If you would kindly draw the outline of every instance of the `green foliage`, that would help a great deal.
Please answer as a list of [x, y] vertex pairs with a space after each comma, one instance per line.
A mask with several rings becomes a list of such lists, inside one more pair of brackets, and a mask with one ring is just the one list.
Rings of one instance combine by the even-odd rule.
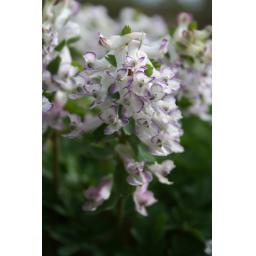
[[198, 25], [196, 21], [193, 21], [189, 24], [188, 29], [191, 30], [196, 30], [198, 26]]
[[[181, 142], [185, 149], [184, 153], [165, 157], [174, 161], [176, 167], [168, 177], [174, 184], [169, 186], [161, 184], [155, 180], [148, 188], [154, 192], [158, 202], [148, 209], [148, 217], [144, 217], [135, 212], [132, 197], [133, 187], [126, 183], [127, 174], [122, 163], [117, 157], [114, 149], [118, 143], [117, 136], [107, 136], [103, 134], [104, 126], [97, 129], [94, 133], [86, 134], [79, 138], [73, 140], [58, 136], [59, 153], [59, 172], [57, 190], [52, 173], [52, 165], [53, 157], [51, 136], [44, 142], [43, 153], [43, 241], [44, 255], [75, 256], [83, 255], [102, 256], [111, 256], [115, 255], [128, 256], [154, 255], [167, 256], [204, 256], [204, 242], [211, 237], [211, 126], [195, 117], [183, 118], [184, 135]], [[84, 202], [83, 190], [93, 184], [97, 184], [102, 175], [114, 175], [114, 184], [111, 196], [97, 211], [92, 213], [84, 212], [81, 208]], [[147, 148], [143, 146], [132, 136], [125, 132], [122, 136], [123, 140], [133, 145], [137, 159], [152, 162], [156, 159], [161, 161], [166, 158], [153, 157], [149, 154]], [[69, 108], [76, 112], [77, 105], [72, 106], [68, 102]], [[89, 103], [80, 102], [79, 105], [84, 106]]]
[[74, 36], [76, 37], [72, 37], [68, 39], [67, 40], [67, 45], [73, 44], [74, 43], [80, 40], [80, 36]]
[[65, 46], [68, 46], [78, 41], [79, 39], [80, 41], [80, 37], [78, 36], [74, 36], [76, 37], [72, 37], [66, 40], [62, 40], [55, 48], [56, 51], [61, 52]]
[[150, 59], [151, 62], [155, 69], [159, 70], [161, 66], [161, 64], [157, 61], [153, 59]]
[[114, 55], [108, 55], [105, 57], [106, 59], [112, 66], [117, 67], [117, 64], [116, 59]]
[[131, 120], [129, 120], [128, 124], [123, 127], [124, 134], [129, 136], [133, 134], [134, 132], [135, 126], [135, 122], [132, 118]]
[[176, 30], [176, 27], [170, 27], [169, 29], [169, 33], [172, 37], [173, 36]]
[[194, 62], [194, 58], [188, 55], [182, 55], [181, 57], [187, 62], [190, 64], [193, 64]]
[[74, 60], [79, 60], [83, 59], [83, 54], [75, 48], [71, 46], [69, 46], [69, 50], [72, 58]]
[[78, 61], [74, 60], [71, 62], [71, 64], [72, 66], [77, 67], [80, 72], [81, 72], [85, 69], [84, 68]]
[[149, 152], [147, 148], [143, 145], [140, 145], [139, 143], [138, 148], [138, 159], [139, 161], [143, 161], [153, 163], [155, 161], [155, 157], [151, 154]]
[[180, 42], [177, 42], [176, 45], [179, 51], [180, 50], [181, 51], [186, 50], [187, 47], [185, 47], [187, 46]]
[[59, 67], [59, 66], [61, 62], [61, 58], [58, 56], [48, 64], [47, 68], [51, 73], [52, 75], [57, 74]]
[[62, 40], [55, 48], [56, 51], [60, 52], [66, 45], [66, 40]]
[[128, 34], [132, 32], [130, 26], [129, 25], [125, 25], [122, 30], [120, 34], [123, 35], [124, 35]]
[[149, 64], [146, 65], [146, 70], [143, 72], [149, 77], [152, 75], [153, 71], [153, 66], [152, 66]]

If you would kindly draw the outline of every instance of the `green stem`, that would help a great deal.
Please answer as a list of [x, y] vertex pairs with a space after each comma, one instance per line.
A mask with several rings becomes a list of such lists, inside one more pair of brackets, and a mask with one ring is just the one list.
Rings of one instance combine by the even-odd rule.
[[54, 130], [52, 137], [52, 154], [53, 158], [52, 165], [52, 171], [53, 177], [54, 187], [57, 193], [58, 190], [59, 178], [59, 156], [58, 139], [58, 133], [55, 131]]
[[125, 203], [125, 199], [123, 195], [121, 195], [118, 203], [117, 208], [118, 208], [117, 211], [118, 217], [117, 215], [118, 221], [118, 229], [121, 230], [122, 228], [122, 226], [124, 218], [124, 213]]

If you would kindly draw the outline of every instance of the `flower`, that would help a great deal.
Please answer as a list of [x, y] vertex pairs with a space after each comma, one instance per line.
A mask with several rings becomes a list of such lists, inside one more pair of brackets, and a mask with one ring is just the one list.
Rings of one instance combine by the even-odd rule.
[[109, 199], [111, 190], [112, 188], [113, 181], [111, 176], [104, 176], [101, 180], [99, 184], [96, 186], [92, 186], [88, 188], [88, 189], [84, 191], [84, 195], [87, 200], [83, 206], [83, 210], [86, 211], [94, 211], [108, 199]]
[[207, 240], [205, 244], [205, 249], [204, 250], [205, 254], [210, 255], [212, 255], [212, 240]]
[[137, 212], [144, 216], [148, 216], [147, 215], [146, 207], [153, 205], [157, 201], [154, 196], [154, 194], [150, 191], [147, 190], [147, 184], [146, 184], [142, 186], [138, 186], [136, 190], [133, 195], [133, 199], [135, 204], [135, 208]]
[[42, 111], [44, 112], [48, 112], [52, 107], [52, 103], [50, 103], [50, 102], [44, 95], [42, 98]]
[[102, 56], [106, 54], [106, 50], [99, 45], [95, 44], [95, 39], [99, 30], [106, 35], [109, 36], [112, 34], [118, 33], [120, 30], [120, 24], [115, 21], [108, 15], [107, 10], [105, 6], [101, 6], [99, 5], [95, 6], [85, 5], [87, 6], [82, 6], [78, 14], [72, 18], [72, 22], [73, 21], [80, 25], [80, 31], [81, 39], [75, 43], [76, 48], [82, 52], [91, 51], [96, 52], [98, 56]]
[[146, 184], [147, 184], [152, 181], [152, 176], [150, 172], [144, 170], [144, 162], [137, 162], [132, 159], [126, 159], [125, 163], [125, 167], [129, 175], [127, 179], [128, 183], [131, 185], [136, 186], [140, 186]]
[[166, 177], [175, 167], [174, 162], [170, 160], [166, 160], [159, 164], [156, 162], [152, 165], [148, 166], [148, 169], [156, 176], [160, 183], [167, 184], [172, 184]]

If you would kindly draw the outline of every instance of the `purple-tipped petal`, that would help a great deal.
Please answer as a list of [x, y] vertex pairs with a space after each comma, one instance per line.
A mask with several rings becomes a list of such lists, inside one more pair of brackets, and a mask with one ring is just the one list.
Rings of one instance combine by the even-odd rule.
[[167, 50], [168, 44], [168, 40], [164, 38], [161, 42], [160, 48], [161, 52], [163, 50]]
[[94, 63], [96, 59], [96, 53], [94, 52], [86, 52], [83, 56], [84, 59], [86, 63]]

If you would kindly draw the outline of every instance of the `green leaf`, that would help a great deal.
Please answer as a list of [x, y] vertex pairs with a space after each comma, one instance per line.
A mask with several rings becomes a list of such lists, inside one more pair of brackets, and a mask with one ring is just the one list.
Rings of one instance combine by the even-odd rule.
[[150, 153], [145, 146], [141, 145], [138, 145], [138, 160], [141, 161], [150, 162], [154, 162], [155, 160], [154, 156], [150, 154]]
[[188, 29], [191, 30], [196, 30], [198, 26], [198, 25], [196, 21], [193, 21], [189, 24]]
[[105, 58], [109, 63], [115, 67], [117, 67], [117, 64], [116, 59], [114, 55], [108, 55], [106, 56], [105, 57]]
[[169, 33], [172, 37], [173, 36], [176, 30], [176, 27], [172, 27], [169, 29]]
[[188, 47], [187, 46], [180, 42], [178, 42], [177, 41], [176, 46], [179, 50], [184, 50]]
[[192, 57], [188, 55], [181, 55], [181, 56], [184, 60], [190, 64], [193, 64], [194, 62], [194, 61], [193, 57]]
[[125, 35], [131, 33], [132, 31], [131, 32], [131, 27], [129, 25], [125, 25], [122, 30], [121, 33], [121, 35]]
[[185, 109], [191, 106], [191, 104], [190, 100], [187, 100], [189, 99], [182, 97], [184, 98], [182, 98], [177, 101], [178, 106], [183, 109]]
[[71, 38], [70, 37], [67, 41], [67, 44], [71, 44], [77, 42], [79, 39], [80, 41], [80, 36], [76, 36]]
[[166, 54], [165, 52], [165, 56], [167, 59], [171, 59], [169, 58], [171, 57], [169, 52], [167, 52]]
[[123, 127], [124, 134], [128, 136], [132, 135], [134, 130], [135, 125], [134, 120], [130, 119], [132, 120], [129, 120], [128, 124]]
[[159, 70], [161, 66], [161, 64], [157, 61], [153, 59], [150, 59], [151, 62], [155, 69]]
[[73, 47], [69, 47], [70, 52], [72, 59], [83, 59], [83, 55], [80, 51]]
[[55, 75], [53, 74], [57, 74], [61, 60], [60, 56], [58, 56], [48, 64], [47, 68], [51, 73], [51, 74]]
[[147, 69], [143, 72], [149, 77], [152, 75], [153, 71], [153, 66], [152, 66], [149, 64], [146, 65]]
[[55, 50], [59, 52], [64, 48], [66, 44], [66, 40], [64, 40], [60, 42], [55, 48]]
[[54, 99], [55, 93], [47, 91], [43, 91], [42, 95], [45, 96], [51, 103]]
[[85, 113], [85, 112], [84, 108], [83, 108], [77, 104], [78, 103], [74, 100], [69, 100], [66, 104], [64, 108], [66, 110], [70, 112], [71, 113], [79, 115], [81, 117], [83, 117]]
[[80, 72], [81, 72], [85, 69], [83, 67], [78, 61], [74, 60], [73, 60], [71, 63], [72, 66], [77, 67]]

